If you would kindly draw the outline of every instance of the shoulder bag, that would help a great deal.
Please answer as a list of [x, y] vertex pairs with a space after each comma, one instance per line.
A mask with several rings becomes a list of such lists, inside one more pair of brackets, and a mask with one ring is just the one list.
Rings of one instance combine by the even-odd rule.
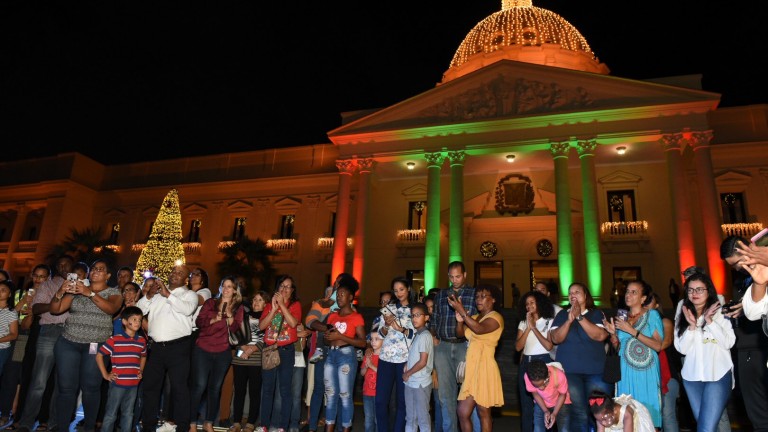
[[[265, 347], [262, 351], [262, 370], [270, 370], [276, 368], [280, 363], [280, 357], [278, 351], [278, 344], [276, 340], [275, 343], [271, 345]], [[281, 314], [281, 321], [276, 333], [276, 335], [279, 335], [282, 329], [284, 320]]]
[[252, 335], [249, 320], [247, 314], [243, 313], [243, 317], [241, 321], [240, 325], [236, 331], [232, 332], [228, 326], [228, 330], [229, 344], [232, 346], [239, 346], [246, 345], [250, 343], [252, 339]]

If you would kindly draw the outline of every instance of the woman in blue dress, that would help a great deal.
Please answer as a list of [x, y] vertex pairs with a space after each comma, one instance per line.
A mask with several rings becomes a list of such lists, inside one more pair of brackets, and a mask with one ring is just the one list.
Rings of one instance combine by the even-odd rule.
[[629, 282], [626, 289], [625, 300], [629, 312], [626, 319], [613, 319], [603, 324], [611, 335], [610, 341], [619, 352], [621, 360], [621, 379], [616, 385], [615, 395], [627, 394], [644, 405], [650, 413], [655, 428], [662, 428], [660, 363], [658, 353], [661, 349], [664, 336], [663, 322], [657, 311], [644, 308], [653, 300], [651, 287], [642, 280]]

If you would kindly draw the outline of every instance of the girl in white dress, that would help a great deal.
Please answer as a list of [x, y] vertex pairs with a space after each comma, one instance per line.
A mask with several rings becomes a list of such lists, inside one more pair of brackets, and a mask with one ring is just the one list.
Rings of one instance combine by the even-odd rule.
[[606, 431], [615, 432], [654, 432], [655, 430], [650, 414], [646, 407], [641, 403], [634, 399], [629, 395], [623, 394], [617, 397], [613, 398], [602, 392], [592, 392], [589, 401], [590, 409], [596, 420], [597, 428], [597, 432], [602, 432]]

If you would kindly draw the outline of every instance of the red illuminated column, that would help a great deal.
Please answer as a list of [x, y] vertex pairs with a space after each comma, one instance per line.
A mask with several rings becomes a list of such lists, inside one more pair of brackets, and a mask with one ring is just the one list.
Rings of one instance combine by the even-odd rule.
[[[682, 134], [665, 134], [659, 141], [664, 148], [665, 152], [673, 214], [675, 221], [678, 249], [678, 255], [680, 271], [696, 264], [695, 259], [693, 232], [691, 222], [691, 215], [682, 157], [682, 150], [684, 146]], [[675, 277], [680, 278], [679, 274]]]
[[356, 295], [360, 299], [363, 286], [364, 254], [365, 235], [369, 195], [370, 175], [375, 161], [372, 159], [357, 159], [357, 165], [359, 176], [358, 195], [357, 204], [355, 230], [354, 243], [353, 275], [360, 283], [360, 289]]
[[336, 164], [339, 171], [339, 184], [337, 200], [337, 206], [334, 239], [334, 243], [331, 280], [335, 280], [337, 276], [345, 271], [346, 251], [349, 220], [351, 182], [351, 178], [354, 172], [356, 166], [352, 160], [338, 160]]
[[725, 265], [719, 254], [720, 246], [723, 238], [722, 234], [718, 192], [716, 188], [709, 144], [713, 136], [712, 131], [704, 131], [702, 132], [684, 132], [684, 136], [688, 139], [694, 151], [694, 158], [696, 166], [697, 176], [696, 175], [701, 211], [709, 271], [718, 293], [723, 294], [726, 288], [725, 277]]

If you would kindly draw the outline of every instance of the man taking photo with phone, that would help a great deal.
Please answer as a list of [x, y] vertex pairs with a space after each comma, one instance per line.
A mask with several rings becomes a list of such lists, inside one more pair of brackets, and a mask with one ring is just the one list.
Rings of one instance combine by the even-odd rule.
[[454, 309], [450, 305], [448, 301], [449, 295], [452, 300], [461, 302], [468, 315], [475, 315], [477, 311], [475, 301], [475, 290], [470, 286], [466, 284], [466, 272], [464, 264], [458, 260], [448, 264], [448, 279], [451, 286], [447, 289], [439, 291], [434, 300], [433, 314], [429, 322], [429, 329], [433, 336], [434, 350], [434, 365], [438, 378], [438, 393], [442, 409], [443, 431], [448, 432], [457, 432], [458, 428], [456, 411], [457, 403], [458, 387], [456, 379], [456, 370], [460, 362], [465, 361], [467, 346], [466, 339], [458, 337], [456, 332], [457, 322]]

